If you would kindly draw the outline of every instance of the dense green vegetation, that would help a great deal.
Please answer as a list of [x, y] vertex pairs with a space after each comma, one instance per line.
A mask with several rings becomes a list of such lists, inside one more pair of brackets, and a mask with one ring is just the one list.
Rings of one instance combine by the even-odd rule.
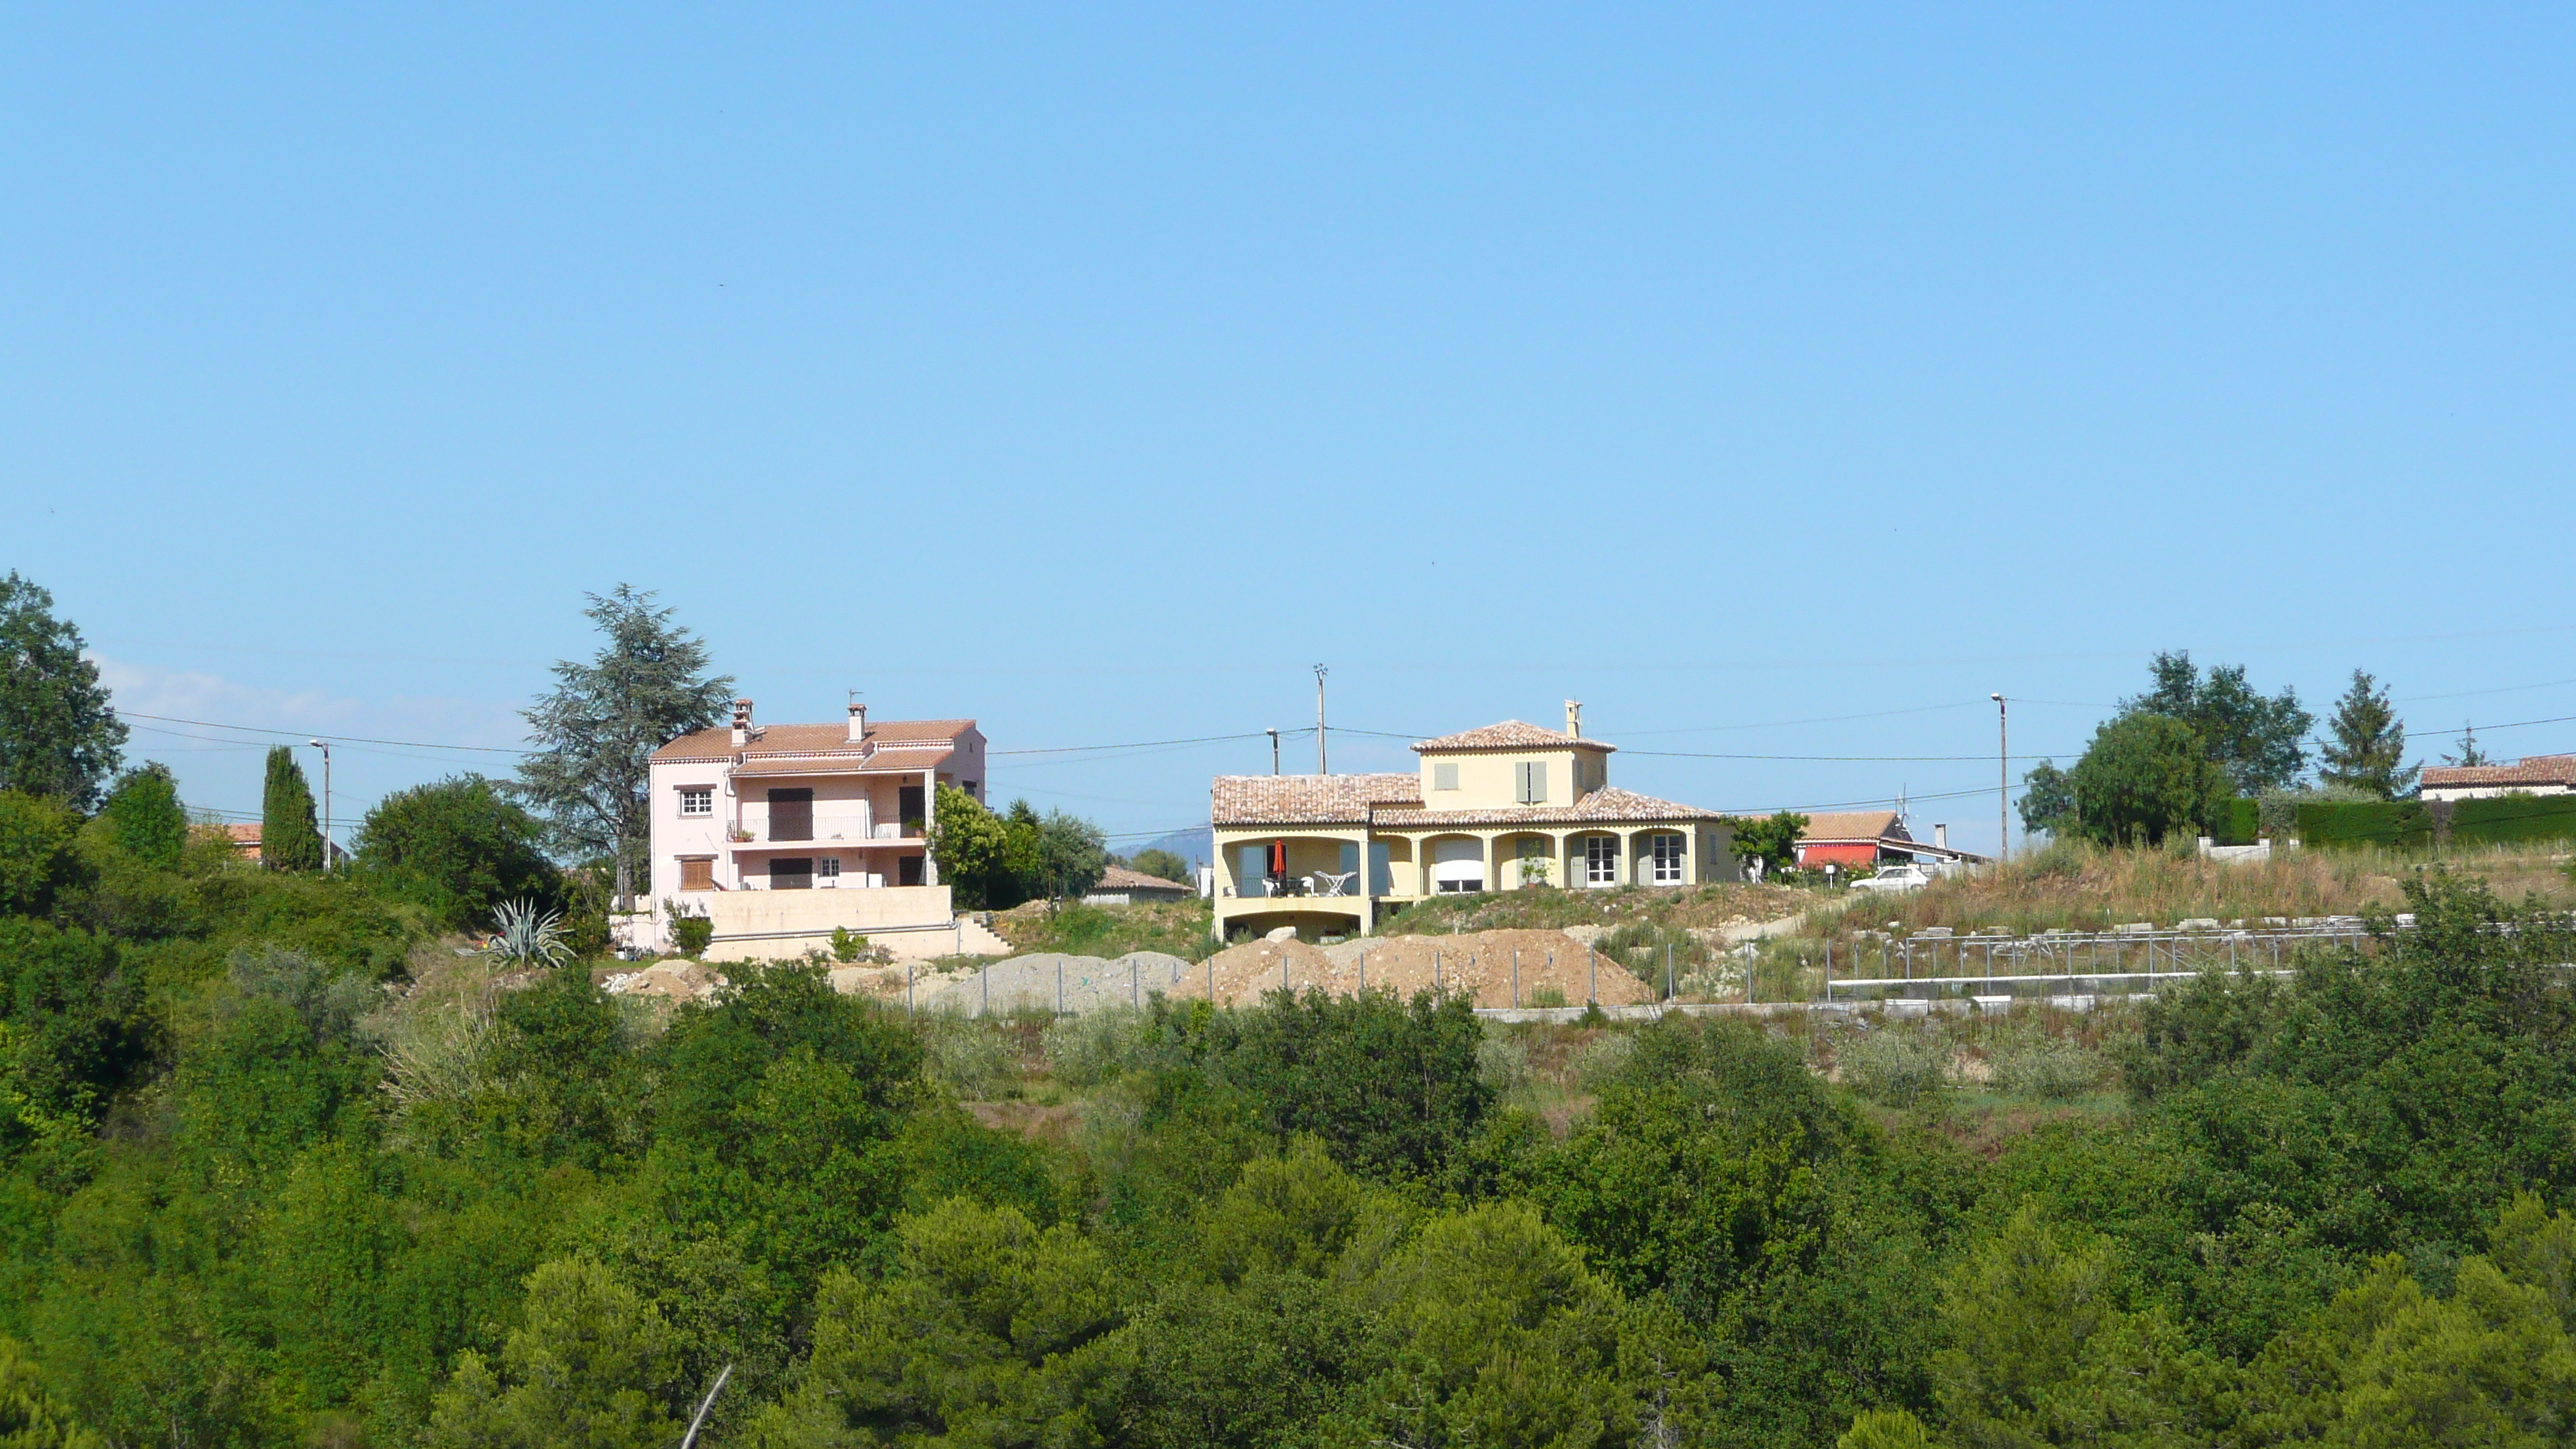
[[[721, 1000], [662, 1013], [600, 993], [583, 966], [512, 975], [432, 939], [447, 903], [393, 864], [330, 877], [248, 869], [216, 841], [165, 854], [148, 783], [123, 817], [0, 795], [0, 1431], [28, 1444], [670, 1445], [728, 1364], [704, 1442], [748, 1445], [2549, 1444], [2576, 1424], [2576, 1034], [2564, 927], [2437, 874], [2409, 889], [2423, 928], [2359, 954], [2314, 956], [2293, 980], [2208, 978], [2097, 1034], [2102, 1048], [1999, 1035], [1972, 1091], [1937, 1040], [1895, 1025], [1807, 1040], [1731, 1020], [1674, 1020], [1589, 1040], [1552, 1089], [1529, 1080], [1557, 1039], [1486, 1028], [1456, 1002], [1305, 998], [1243, 1011], [1155, 1007], [1044, 1031], [1008, 1022], [927, 1024], [833, 992], [811, 968], [746, 973]], [[510, 826], [453, 830], [507, 860], [520, 827], [463, 782], [409, 812]]]

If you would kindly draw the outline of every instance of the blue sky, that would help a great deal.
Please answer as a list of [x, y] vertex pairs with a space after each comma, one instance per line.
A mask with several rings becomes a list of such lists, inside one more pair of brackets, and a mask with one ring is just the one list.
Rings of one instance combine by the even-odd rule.
[[[509, 747], [550, 660], [588, 651], [582, 597], [623, 580], [661, 592], [772, 720], [832, 718], [853, 686], [884, 716], [974, 715], [1000, 750], [1221, 736], [1312, 722], [1312, 663], [1328, 662], [1336, 722], [1402, 736], [1586, 706], [1621, 785], [1725, 809], [1917, 798], [1916, 824], [1991, 843], [1995, 690], [2016, 697], [2014, 752], [2071, 756], [2157, 648], [2186, 648], [2323, 705], [2358, 664], [2389, 680], [2428, 758], [2466, 718], [2504, 755], [2575, 747], [2576, 711], [2563, 578], [2571, 524], [2571, 17], [2539, 7], [1562, 8], [777, 8], [753, 17], [661, 8], [16, 7], [0, 27], [0, 559], [51, 588], [138, 713], [438, 745]], [[1129, 833], [1203, 820], [1208, 775], [1268, 768], [1265, 742], [1014, 758], [993, 785]], [[203, 806], [255, 808], [259, 754], [232, 731], [135, 734]], [[403, 785], [509, 755], [351, 743], [336, 751], [340, 814]], [[1346, 735], [1335, 768], [1410, 768], [1402, 739]]]

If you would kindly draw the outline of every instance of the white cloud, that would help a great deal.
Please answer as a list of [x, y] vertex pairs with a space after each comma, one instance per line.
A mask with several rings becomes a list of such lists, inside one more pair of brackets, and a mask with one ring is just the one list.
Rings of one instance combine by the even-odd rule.
[[94, 652], [87, 656], [97, 667], [119, 710], [167, 717], [280, 730], [313, 730], [325, 725], [346, 726], [363, 711], [355, 701], [334, 699], [318, 690], [290, 693], [245, 686], [212, 674], [192, 671], [172, 671], [128, 663]]

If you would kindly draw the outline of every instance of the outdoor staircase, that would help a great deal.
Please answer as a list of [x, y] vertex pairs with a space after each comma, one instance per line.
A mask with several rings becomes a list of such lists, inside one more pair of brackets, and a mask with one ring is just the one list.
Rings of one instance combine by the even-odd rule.
[[1015, 948], [1006, 940], [971, 916], [959, 913], [955, 919], [957, 934], [957, 953], [962, 954], [1008, 956], [1015, 953]]

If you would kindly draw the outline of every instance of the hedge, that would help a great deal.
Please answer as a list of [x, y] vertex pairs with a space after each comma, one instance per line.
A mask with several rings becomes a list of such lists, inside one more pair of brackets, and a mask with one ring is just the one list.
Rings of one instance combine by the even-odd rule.
[[2452, 839], [2491, 842], [2530, 840], [2576, 839], [2576, 796], [2552, 796], [2510, 795], [2501, 797], [2459, 801], [2454, 804], [2451, 828]]
[[2432, 821], [2419, 800], [2382, 802], [2316, 803], [2296, 807], [2296, 836], [2309, 846], [2355, 845], [2366, 844], [2392, 846], [2429, 844], [2432, 838]]
[[2310, 846], [2362, 845], [2427, 846], [2436, 838], [2437, 812], [2447, 807], [2449, 818], [2448, 839], [2463, 844], [2540, 840], [2576, 839], [2576, 796], [2512, 796], [2431, 804], [2418, 800], [2383, 802], [2303, 804], [2296, 809], [2297, 835]]
[[2214, 817], [2209, 823], [2209, 832], [2215, 845], [2248, 845], [2256, 843], [2260, 836], [2260, 812], [2257, 800], [2241, 797], [2233, 797], [2220, 803]]

